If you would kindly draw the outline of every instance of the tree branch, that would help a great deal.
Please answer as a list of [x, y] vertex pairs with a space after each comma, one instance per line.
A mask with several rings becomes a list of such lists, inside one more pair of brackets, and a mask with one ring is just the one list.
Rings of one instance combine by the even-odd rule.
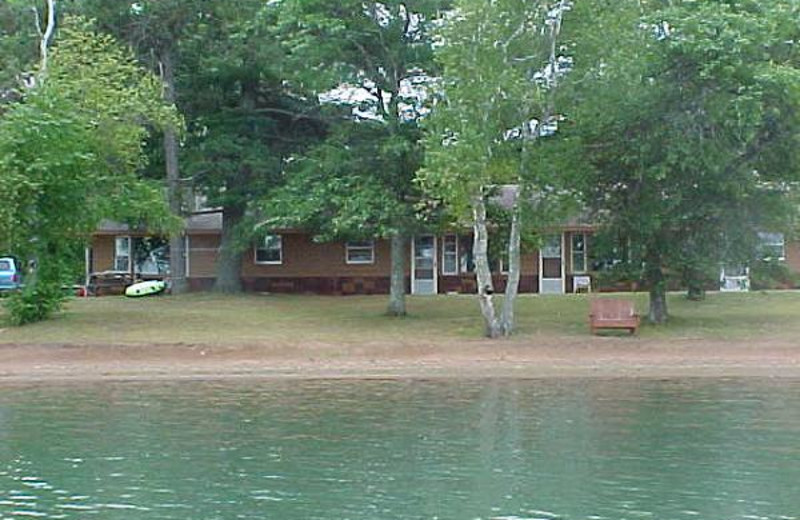
[[403, 35], [406, 38], [408, 38], [410, 29], [411, 21], [411, 14], [409, 9], [405, 2], [401, 2], [398, 8], [398, 13], [405, 12], [404, 22]]
[[42, 76], [46, 73], [48, 62], [48, 47], [53, 35], [55, 28], [55, 18], [56, 0], [47, 0], [48, 9], [47, 18], [47, 25], [43, 35], [41, 32], [41, 26], [39, 20], [38, 11], [36, 11], [36, 17], [37, 29], [40, 35], [40, 68], [39, 75]]
[[34, 15], [35, 28], [40, 40], [43, 38], [43, 34], [39, 12], [37, 7], [34, 6], [30, 8]]

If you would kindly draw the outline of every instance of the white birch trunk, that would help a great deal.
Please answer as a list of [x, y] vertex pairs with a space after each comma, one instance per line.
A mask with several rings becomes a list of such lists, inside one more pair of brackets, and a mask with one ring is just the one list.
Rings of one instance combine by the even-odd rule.
[[33, 88], [42, 83], [44, 80], [48, 66], [49, 46], [55, 30], [56, 14], [56, 0], [47, 0], [47, 21], [44, 31], [42, 30], [39, 12], [35, 6], [31, 8], [34, 14], [36, 26], [36, 30], [39, 37], [39, 50], [40, 58], [38, 74], [35, 76], [31, 76], [31, 82], [26, 86]]
[[48, 10], [47, 23], [45, 31], [40, 42], [41, 68], [41, 72], [45, 74], [47, 67], [49, 43], [55, 29], [55, 18], [56, 0], [47, 0]]
[[521, 208], [518, 199], [514, 205], [512, 211], [512, 217], [508, 248], [508, 273], [506, 283], [501, 319], [501, 328], [503, 336], [510, 336], [513, 332], [515, 324], [515, 303], [519, 288], [521, 273]]
[[484, 321], [485, 337], [496, 338], [500, 336], [501, 332], [500, 322], [497, 318], [493, 299], [494, 291], [488, 255], [488, 236], [485, 201], [482, 195], [473, 199], [473, 225], [474, 231], [473, 252], [477, 282], [477, 290], [480, 308]]

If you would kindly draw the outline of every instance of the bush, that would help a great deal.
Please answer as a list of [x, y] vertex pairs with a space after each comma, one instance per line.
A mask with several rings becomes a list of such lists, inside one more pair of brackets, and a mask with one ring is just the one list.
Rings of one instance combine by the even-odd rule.
[[26, 287], [10, 296], [6, 303], [11, 323], [18, 326], [41, 321], [47, 318], [53, 313], [59, 310], [65, 298], [59, 284], [45, 284], [39, 283], [32, 286]]
[[793, 288], [797, 286], [799, 280], [797, 275], [791, 271], [785, 263], [772, 261], [758, 261], [751, 267], [750, 274], [751, 287], [758, 290], [773, 289], [782, 289]]
[[603, 267], [599, 269], [595, 269], [594, 273], [596, 280], [597, 290], [602, 291], [606, 290], [617, 291], [636, 291], [641, 284], [640, 275], [640, 270], [633, 269], [627, 263], [619, 263], [621, 264], [611, 266]]

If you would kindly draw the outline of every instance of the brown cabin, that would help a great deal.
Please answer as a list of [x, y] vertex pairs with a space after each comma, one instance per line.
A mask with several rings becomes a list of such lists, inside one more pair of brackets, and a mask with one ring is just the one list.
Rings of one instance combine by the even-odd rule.
[[[297, 231], [284, 230], [265, 235], [244, 254], [241, 267], [241, 277], [245, 290], [292, 293], [343, 294], [381, 294], [389, 292], [390, 270], [390, 241], [381, 239], [353, 242], [315, 242], [309, 234]], [[412, 294], [474, 293], [476, 289], [470, 234], [446, 233], [437, 235], [423, 234], [413, 237], [408, 252], [407, 291]], [[588, 251], [591, 226], [575, 224], [554, 232], [541, 250], [523, 254], [520, 293], [567, 293], [592, 287]], [[160, 279], [168, 275], [168, 247], [166, 241], [117, 223], [105, 222], [93, 236], [87, 259], [87, 273], [127, 273], [131, 278]], [[187, 276], [191, 290], [209, 290], [214, 285], [216, 264], [221, 241], [222, 215], [219, 211], [195, 214], [187, 219], [185, 230]], [[501, 260], [493, 265], [496, 290], [503, 290], [505, 281], [504, 265]]]

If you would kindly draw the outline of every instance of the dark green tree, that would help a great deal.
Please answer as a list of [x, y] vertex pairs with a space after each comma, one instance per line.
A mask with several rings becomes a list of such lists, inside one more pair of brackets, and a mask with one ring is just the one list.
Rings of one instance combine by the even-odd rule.
[[[280, 38], [284, 42], [287, 58], [297, 65], [299, 72], [292, 79], [294, 86], [318, 96], [328, 104], [328, 113], [334, 125], [329, 140], [299, 160], [287, 179], [288, 187], [280, 195], [282, 214], [266, 209], [269, 221], [297, 223], [324, 238], [387, 238], [391, 240], [391, 277], [388, 315], [405, 315], [405, 278], [409, 238], [421, 224], [414, 209], [420, 197], [413, 180], [421, 161], [419, 119], [428, 109], [421, 87], [437, 74], [432, 55], [433, 42], [431, 28], [448, 2], [439, 0], [395, 1], [377, 3], [356, 1], [290, 0], [278, 4]], [[306, 198], [309, 193], [315, 194], [313, 201]]]
[[223, 208], [222, 242], [217, 263], [216, 290], [229, 293], [241, 290], [240, 273], [243, 253], [250, 243], [254, 205], [283, 184], [285, 160], [322, 136], [325, 126], [320, 118], [317, 99], [287, 85], [283, 50], [274, 36], [278, 12], [258, 0], [233, 4], [221, 3], [210, 6], [194, 31], [182, 42], [183, 64], [178, 83], [180, 105], [186, 117], [188, 129], [184, 157], [185, 172], [191, 176], [195, 190], [205, 195], [210, 206]]
[[[104, 2], [85, 0], [76, 4], [84, 11], [95, 13], [106, 30], [125, 39], [134, 46], [141, 60], [164, 77], [168, 99], [178, 106], [187, 125], [180, 147], [176, 135], [166, 132], [163, 151], [155, 150], [153, 164], [165, 165], [174, 211], [178, 214], [193, 206], [194, 201], [180, 196], [190, 192], [205, 196], [208, 207], [221, 208], [223, 215], [222, 241], [217, 266], [215, 290], [234, 293], [241, 290], [240, 272], [243, 253], [250, 244], [252, 225], [246, 217], [253, 213], [253, 201], [260, 200], [282, 183], [285, 158], [319, 137], [324, 128], [317, 113], [318, 101], [289, 86], [285, 80], [283, 50], [275, 36], [277, 10], [259, 0], [247, 0], [234, 3], [181, 0], [150, 2]], [[176, 252], [171, 258], [182, 258], [183, 240], [171, 240], [171, 250]], [[183, 262], [170, 268], [183, 270]]]
[[694, 290], [724, 261], [742, 259], [752, 253], [755, 233], [790, 219], [796, 206], [791, 195], [800, 170], [800, 72], [799, 25], [800, 6], [795, 2], [756, 2], [744, 0], [697, 2], [684, 1], [634, 5], [625, 3], [578, 3], [579, 19], [590, 20], [597, 31], [575, 35], [576, 55], [583, 58], [572, 77], [576, 80], [570, 92], [578, 107], [570, 113], [565, 140], [581, 147], [585, 175], [580, 176], [586, 201], [594, 210], [608, 243], [625, 252], [622, 264], [632, 276], [643, 280], [650, 295], [649, 321], [662, 324], [668, 318], [666, 292], [669, 280], [678, 279]]
[[24, 74], [32, 72], [32, 65], [38, 58], [37, 49], [39, 38], [36, 32], [37, 22], [37, 17], [27, 2], [17, 1], [0, 2], [0, 114], [2, 114], [3, 106], [20, 99], [23, 86]]

